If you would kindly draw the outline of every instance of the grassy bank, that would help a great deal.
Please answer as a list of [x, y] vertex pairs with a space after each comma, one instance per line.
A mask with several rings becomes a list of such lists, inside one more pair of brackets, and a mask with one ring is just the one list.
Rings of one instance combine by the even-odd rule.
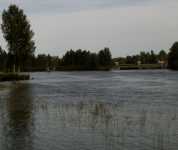
[[7, 81], [16, 81], [25, 80], [29, 80], [30, 79], [30, 75], [24, 74], [10, 73], [0, 73], [0, 82]]
[[124, 64], [122, 65], [113, 67], [115, 68], [113, 69], [127, 70], [144, 69], [162, 69], [161, 65], [159, 64], [143, 64], [139, 65], [131, 64]]
[[107, 71], [111, 70], [111, 66], [101, 66], [94, 68], [89, 68], [81, 66], [59, 66], [61, 67], [57, 67], [56, 70], [57, 71]]

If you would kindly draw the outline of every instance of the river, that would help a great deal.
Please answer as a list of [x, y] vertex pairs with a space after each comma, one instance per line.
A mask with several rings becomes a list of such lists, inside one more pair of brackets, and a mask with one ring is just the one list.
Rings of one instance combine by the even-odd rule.
[[62, 72], [40, 73], [31, 73], [33, 80], [14, 83], [8, 82], [0, 83], [0, 150], [178, 150], [178, 72], [174, 72], [166, 70], [134, 70], [132, 71], [89, 72]]

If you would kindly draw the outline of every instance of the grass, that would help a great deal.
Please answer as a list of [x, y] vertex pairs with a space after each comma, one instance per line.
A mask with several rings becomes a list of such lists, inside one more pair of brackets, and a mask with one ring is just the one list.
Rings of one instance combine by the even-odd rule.
[[162, 69], [161, 65], [159, 64], [144, 64], [140, 65], [141, 69]]
[[143, 64], [139, 65], [131, 64], [125, 64], [115, 67], [114, 68], [114, 69], [118, 69], [119, 68], [121, 70], [127, 70], [142, 69], [161, 69], [161, 65], [159, 64]]
[[11, 73], [0, 73], [0, 82], [7, 81], [16, 81], [25, 80], [29, 80], [30, 79], [30, 75], [25, 74]]
[[80, 65], [76, 66], [77, 65], [73, 66], [60, 66], [55, 69], [58, 71], [109, 71], [111, 68], [111, 66], [99, 66], [95, 67], [91, 68], [93, 67], [79, 66]]

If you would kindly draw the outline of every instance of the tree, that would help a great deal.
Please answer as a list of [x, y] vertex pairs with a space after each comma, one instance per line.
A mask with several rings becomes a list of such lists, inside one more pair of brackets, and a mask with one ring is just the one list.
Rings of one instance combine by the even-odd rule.
[[7, 57], [7, 52], [6, 54], [5, 50], [2, 49], [0, 45], [0, 71], [4, 71], [6, 67]]
[[146, 64], [146, 53], [143, 51], [141, 51], [140, 54], [140, 60], [142, 64]]
[[158, 55], [158, 59], [161, 61], [167, 61], [167, 53], [163, 50], [161, 50]]
[[36, 62], [35, 66], [39, 71], [43, 71], [46, 70], [47, 66], [48, 68], [48, 56], [44, 54], [38, 54], [37, 59], [36, 57]]
[[93, 70], [97, 69], [98, 65], [98, 61], [97, 54], [93, 53], [91, 53], [90, 57], [90, 61], [89, 66], [90, 64], [89, 69], [92, 70]]
[[12, 55], [13, 55], [15, 59], [15, 70], [17, 71], [23, 70], [25, 66], [24, 67], [25, 62], [29, 57], [29, 56], [33, 55], [33, 54], [35, 50], [35, 44], [33, 40], [32, 39], [34, 35], [34, 33], [31, 29], [31, 27], [26, 15], [24, 13], [22, 9], [18, 8], [18, 6], [14, 5], [10, 5], [8, 9], [3, 11], [2, 16], [2, 22], [1, 26], [4, 37], [7, 42], [8, 50], [11, 56]]
[[178, 70], [178, 42], [175, 42], [172, 46], [169, 53], [168, 58], [168, 68], [174, 70]]
[[101, 66], [110, 66], [112, 63], [112, 58], [111, 53], [109, 48], [104, 48], [104, 50], [101, 50], [98, 55], [99, 57], [99, 62]]
[[151, 51], [149, 63], [152, 64], [156, 64], [157, 63], [157, 59], [156, 55], [152, 49]]
[[111, 68], [112, 62], [111, 54], [109, 48], [104, 48], [106, 49], [102, 50], [98, 53], [92, 53], [88, 51], [79, 49], [80, 50], [75, 51], [71, 50], [66, 52], [62, 59], [62, 60], [59, 66], [61, 65], [64, 69], [67, 68], [67, 69], [76, 70], [98, 70], [102, 69], [109, 70]]

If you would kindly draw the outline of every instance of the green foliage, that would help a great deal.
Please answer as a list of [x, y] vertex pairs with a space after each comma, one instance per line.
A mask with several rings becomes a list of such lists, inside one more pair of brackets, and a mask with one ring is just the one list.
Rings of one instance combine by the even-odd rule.
[[140, 55], [140, 60], [142, 63], [143, 64], [154, 64], [158, 62], [157, 56], [156, 55], [152, 49], [151, 52], [141, 52]]
[[167, 60], [167, 53], [163, 50], [161, 50], [158, 54], [154, 54], [156, 53], [152, 50], [149, 52], [147, 52], [141, 51], [139, 55], [135, 55], [123, 57], [121, 57], [113, 59], [114, 62], [119, 62], [119, 64], [133, 64], [137, 65], [139, 61], [140, 62], [142, 63], [140, 64], [158, 64], [159, 61], [164, 61], [166, 64]]
[[98, 54], [89, 52], [89, 51], [78, 49], [80, 50], [75, 51], [71, 50], [67, 52], [66, 53], [63, 57], [61, 66], [62, 65], [64, 69], [67, 68], [66, 70], [70, 70], [68, 69], [71, 68], [71, 70], [96, 70], [107, 67], [108, 68], [110, 68], [112, 63], [112, 59], [111, 54], [109, 48], [105, 48], [104, 50], [99, 51], [99, 53]]
[[[106, 62], [108, 63], [102, 64], [100, 64], [99, 59], [100, 61], [102, 56], [99, 56], [99, 54], [89, 52], [89, 51], [78, 49], [80, 50], [75, 51], [71, 50], [66, 52], [64, 56], [60, 59], [56, 56], [52, 56], [44, 54], [39, 54], [36, 56], [34, 56], [34, 55], [29, 58], [30, 61], [25, 65], [24, 71], [38, 71], [57, 70], [109, 70], [111, 67], [112, 61], [110, 53], [105, 53], [103, 54], [109, 54], [109, 57], [106, 56], [108, 55], [105, 55], [105, 57], [104, 62], [106, 58]], [[103, 51], [105, 50], [101, 50], [100, 52]]]
[[28, 61], [30, 62], [26, 65], [27, 67], [26, 66], [25, 71], [44, 71], [51, 70], [55, 70], [58, 65], [60, 65], [60, 59], [56, 56], [50, 56], [49, 54], [47, 55], [43, 54], [39, 54], [37, 57], [33, 56], [31, 57], [31, 61]]
[[23, 69], [24, 67], [25, 62], [29, 57], [31, 54], [32, 56], [35, 50], [35, 45], [33, 40], [32, 39], [34, 35], [33, 31], [31, 29], [30, 24], [27, 18], [22, 9], [19, 9], [18, 6], [14, 5], [10, 5], [8, 9], [3, 11], [2, 16], [2, 22], [1, 26], [4, 37], [7, 42], [7, 43], [9, 54], [10, 57], [14, 56], [14, 62], [16, 69], [19, 68]]
[[168, 68], [174, 70], [178, 70], [178, 42], [175, 42], [172, 46], [169, 53], [168, 58]]
[[6, 54], [5, 50], [2, 49], [0, 45], [0, 70], [3, 71], [6, 69], [7, 57], [7, 52]]
[[151, 52], [149, 56], [149, 60], [150, 64], [156, 64], [158, 62], [157, 57], [153, 50], [151, 50]]
[[158, 57], [160, 61], [164, 61], [167, 60], [168, 56], [168, 54], [163, 50], [161, 50], [158, 55]]
[[101, 50], [98, 55], [99, 59], [99, 64], [102, 66], [107, 66], [111, 65], [112, 61], [112, 57], [110, 51], [110, 49], [108, 48], [104, 48], [104, 50]]

